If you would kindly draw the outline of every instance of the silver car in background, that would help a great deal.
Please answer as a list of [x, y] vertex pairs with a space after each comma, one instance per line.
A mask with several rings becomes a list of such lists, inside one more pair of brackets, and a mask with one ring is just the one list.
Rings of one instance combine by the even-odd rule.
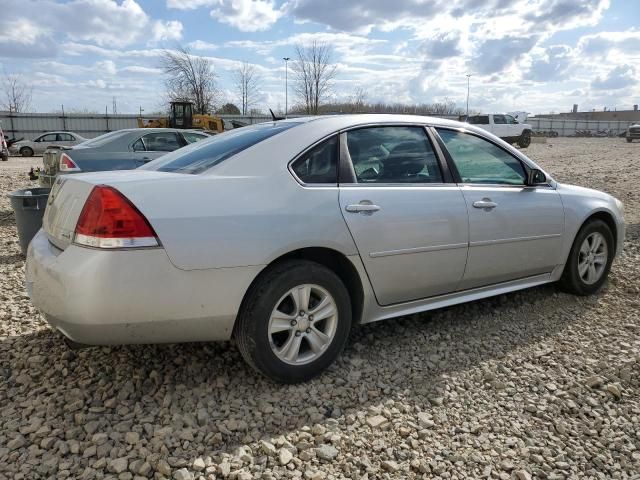
[[59, 176], [52, 190], [42, 229], [30, 244], [26, 267], [27, 291], [50, 324], [74, 342], [93, 345], [228, 340], [234, 336], [240, 351], [249, 364], [277, 382], [306, 381], [330, 365], [344, 347], [352, 325], [407, 315], [553, 282], [578, 295], [593, 294], [604, 284], [614, 257], [621, 252], [625, 230], [621, 202], [606, 193], [559, 183], [523, 154], [490, 133], [466, 124], [428, 117], [391, 115], [344, 115], [287, 120], [250, 126], [219, 135], [162, 157], [134, 171]]
[[11, 154], [18, 154], [24, 157], [30, 157], [36, 155], [42, 155], [47, 148], [54, 147], [68, 147], [76, 145], [86, 141], [87, 139], [74, 132], [60, 131], [56, 132], [48, 132], [39, 136], [32, 140], [22, 140], [13, 144], [10, 148]]

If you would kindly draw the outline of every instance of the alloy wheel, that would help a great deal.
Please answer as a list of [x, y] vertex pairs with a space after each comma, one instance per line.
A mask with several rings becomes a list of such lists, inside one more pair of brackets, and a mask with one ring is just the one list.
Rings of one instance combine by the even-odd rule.
[[290, 289], [277, 303], [271, 314], [268, 327], [269, 340], [273, 353], [283, 362], [294, 365], [300, 365], [309, 363], [319, 358], [332, 343], [337, 329], [338, 321], [338, 309], [335, 301], [331, 294], [321, 286], [313, 284], [303, 284]]
[[608, 258], [607, 243], [603, 235], [598, 232], [593, 232], [585, 238], [579, 250], [578, 267], [578, 273], [582, 281], [586, 284], [590, 285], [595, 283], [601, 278], [606, 267]]

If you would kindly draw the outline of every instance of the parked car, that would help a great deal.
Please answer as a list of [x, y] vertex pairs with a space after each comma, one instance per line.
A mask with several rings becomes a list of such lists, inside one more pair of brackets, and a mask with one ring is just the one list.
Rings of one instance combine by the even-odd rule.
[[630, 143], [635, 139], [640, 139], [640, 124], [635, 124], [629, 126], [626, 132], [626, 140], [629, 144]]
[[40, 176], [40, 185], [45, 186], [51, 186], [58, 174], [101, 171], [134, 169], [160, 156], [189, 144], [210, 137], [202, 131], [162, 128], [155, 129], [147, 128], [138, 128], [121, 130], [110, 132], [85, 142], [72, 148], [54, 149], [47, 150], [43, 156], [44, 169]]
[[19, 154], [25, 157], [30, 157], [36, 155], [41, 155], [48, 147], [66, 147], [76, 145], [88, 140], [74, 132], [59, 131], [61, 132], [48, 132], [37, 137], [33, 140], [22, 140], [15, 143], [10, 147], [11, 154]]
[[[516, 144], [522, 148], [527, 148], [531, 142], [532, 129], [531, 125], [524, 123], [520, 123], [513, 115], [507, 114], [484, 114], [470, 116], [465, 120], [469, 123], [492, 133], [510, 144]], [[524, 114], [527, 112], [520, 112], [519, 113]]]
[[553, 282], [580, 296], [595, 293], [604, 283], [614, 258], [621, 252], [625, 231], [622, 202], [605, 193], [559, 183], [521, 152], [486, 131], [467, 124], [429, 117], [385, 115], [342, 115], [268, 122], [227, 132], [166, 155], [134, 171], [60, 176], [54, 184], [41, 229], [29, 246], [26, 270], [27, 292], [51, 325], [73, 342], [94, 345], [228, 340], [233, 337], [247, 362], [268, 377], [281, 382], [305, 381], [331, 365], [345, 345], [351, 326], [429, 310]]

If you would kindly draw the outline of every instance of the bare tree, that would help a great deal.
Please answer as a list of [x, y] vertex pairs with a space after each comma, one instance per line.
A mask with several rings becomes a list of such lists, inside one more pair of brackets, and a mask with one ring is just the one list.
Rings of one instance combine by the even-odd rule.
[[168, 96], [171, 101], [193, 101], [195, 113], [208, 114], [214, 110], [214, 105], [218, 97], [215, 74], [212, 61], [208, 58], [192, 55], [186, 47], [178, 47], [177, 50], [165, 50], [162, 55], [161, 66], [167, 78], [165, 82]]
[[247, 115], [251, 107], [257, 102], [258, 86], [261, 80], [255, 66], [245, 61], [234, 73], [234, 77], [238, 94], [241, 100], [241, 111], [242, 115]]
[[307, 114], [318, 114], [321, 103], [330, 93], [332, 85], [332, 81], [336, 74], [336, 65], [332, 63], [333, 51], [332, 47], [325, 43], [314, 41], [310, 46], [306, 47], [299, 45], [295, 46], [296, 58], [292, 68], [295, 75], [294, 89]]
[[30, 109], [33, 89], [25, 80], [21, 75], [12, 74], [10, 75], [5, 75], [2, 81], [2, 86], [3, 96], [1, 105], [3, 110], [18, 113], [24, 112]]
[[350, 99], [349, 98], [350, 109], [350, 113], [358, 113], [363, 112], [365, 107], [366, 93], [365, 89], [362, 87], [357, 87]]

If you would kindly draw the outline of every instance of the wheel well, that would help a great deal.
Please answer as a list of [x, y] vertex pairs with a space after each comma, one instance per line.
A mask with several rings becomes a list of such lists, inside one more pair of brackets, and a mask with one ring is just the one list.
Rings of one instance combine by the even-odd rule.
[[364, 292], [360, 277], [355, 267], [344, 254], [332, 249], [319, 247], [311, 247], [292, 251], [279, 257], [273, 261], [255, 278], [246, 292], [240, 307], [240, 312], [244, 307], [245, 301], [249, 293], [254, 287], [263, 274], [276, 265], [284, 261], [293, 259], [313, 261], [322, 265], [333, 271], [342, 281], [347, 289], [351, 299], [352, 313], [352, 325], [360, 324], [364, 302]]
[[614, 219], [612, 215], [607, 212], [601, 211], [593, 214], [584, 221], [581, 228], [585, 225], [591, 221], [596, 220], [600, 220], [607, 224], [611, 231], [613, 235], [614, 239], [614, 256], [617, 245], [618, 237], [617, 227]]

